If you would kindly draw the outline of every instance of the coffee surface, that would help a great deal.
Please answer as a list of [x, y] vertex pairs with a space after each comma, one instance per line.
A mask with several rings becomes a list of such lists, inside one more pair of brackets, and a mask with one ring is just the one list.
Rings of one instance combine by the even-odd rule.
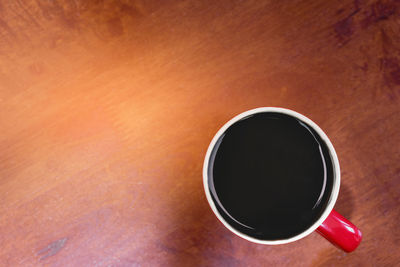
[[239, 121], [229, 127], [217, 142], [211, 154], [208, 173], [209, 190], [220, 214], [235, 229], [249, 236], [264, 240], [276, 240], [290, 238], [306, 230], [320, 217], [328, 202], [332, 191], [333, 179], [333, 170], [332, 161], [327, 146], [321, 138], [310, 126], [294, 117], [279, 113], [271, 113], [267, 112], [254, 114]]

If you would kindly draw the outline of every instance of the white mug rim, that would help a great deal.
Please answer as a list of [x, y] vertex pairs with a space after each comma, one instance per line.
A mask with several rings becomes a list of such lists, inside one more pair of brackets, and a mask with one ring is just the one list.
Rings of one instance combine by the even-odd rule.
[[[324, 222], [331, 212], [336, 202], [338, 196], [340, 185], [340, 168], [338, 158], [335, 150], [331, 142], [328, 137], [318, 125], [310, 119], [299, 113], [289, 109], [278, 107], [260, 107], [254, 109], [248, 110], [237, 115], [224, 124], [218, 131], [213, 138], [207, 150], [203, 166], [203, 184], [207, 200], [212, 210], [216, 216], [223, 224], [227, 228], [235, 234], [242, 238], [255, 243], [270, 245], [278, 245], [293, 242], [305, 237], [313, 232]], [[216, 143], [222, 134], [232, 125], [238, 121], [248, 116], [258, 113], [263, 113], [266, 112], [275, 112], [289, 115], [301, 120], [313, 128], [327, 145], [332, 160], [334, 176], [332, 192], [327, 205], [320, 218], [304, 231], [290, 238], [275, 240], [262, 240], [247, 235], [233, 228], [221, 215], [218, 211], [212, 198], [209, 190], [208, 181], [208, 171], [209, 159]]]

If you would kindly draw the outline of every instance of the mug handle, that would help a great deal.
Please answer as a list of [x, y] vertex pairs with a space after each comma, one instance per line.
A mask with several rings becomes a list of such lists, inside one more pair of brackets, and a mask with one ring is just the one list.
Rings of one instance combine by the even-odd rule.
[[325, 221], [318, 227], [316, 231], [336, 246], [347, 252], [351, 252], [357, 248], [360, 243], [362, 238], [362, 234], [360, 230], [353, 224], [333, 209]]

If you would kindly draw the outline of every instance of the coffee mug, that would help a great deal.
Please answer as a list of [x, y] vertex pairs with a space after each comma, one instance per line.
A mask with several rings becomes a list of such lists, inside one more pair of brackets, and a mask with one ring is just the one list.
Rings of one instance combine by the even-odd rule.
[[335, 245], [347, 252], [353, 251], [361, 242], [362, 235], [359, 229], [333, 209], [338, 196], [340, 184], [340, 170], [338, 158], [333, 145], [320, 127], [308, 118], [292, 110], [274, 107], [262, 107], [243, 112], [230, 120], [216, 133], [209, 146], [205, 157], [203, 169], [203, 180], [206, 197], [212, 210], [223, 225], [235, 234], [249, 241], [261, 244], [274, 245], [289, 243], [305, 237], [315, 230]]

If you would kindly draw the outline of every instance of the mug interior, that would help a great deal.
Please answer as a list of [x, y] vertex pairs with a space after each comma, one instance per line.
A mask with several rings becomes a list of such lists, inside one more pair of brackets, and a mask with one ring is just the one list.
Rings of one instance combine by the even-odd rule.
[[[306, 236], [315, 230], [329, 215], [337, 199], [340, 185], [340, 169], [337, 155], [332, 144], [327, 136], [318, 125], [303, 115], [294, 111], [288, 109], [275, 107], [262, 107], [246, 111], [234, 117], [221, 127], [212, 140], [208, 148], [205, 158], [203, 168], [203, 182], [206, 195], [208, 202], [217, 218], [230, 230], [237, 235], [249, 241], [262, 244], [275, 245], [289, 243], [300, 239]], [[325, 143], [329, 151], [333, 167], [333, 186], [330, 197], [326, 206], [320, 217], [304, 231], [296, 235], [286, 239], [270, 240], [262, 240], [245, 234], [232, 227], [223, 217], [219, 212], [211, 196], [208, 179], [209, 164], [213, 149], [219, 139], [231, 125], [245, 118], [258, 113], [264, 113], [266, 112], [271, 112], [289, 115], [307, 124], [314, 129]]]

